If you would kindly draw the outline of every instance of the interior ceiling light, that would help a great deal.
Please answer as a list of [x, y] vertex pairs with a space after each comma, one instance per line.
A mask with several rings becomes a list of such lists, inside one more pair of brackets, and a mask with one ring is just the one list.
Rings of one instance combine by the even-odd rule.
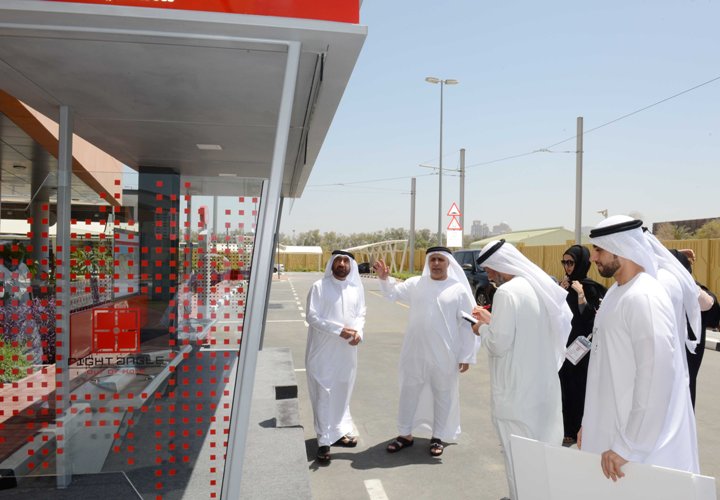
[[196, 147], [200, 150], [222, 150], [221, 146], [217, 144], [196, 144]]
[[233, 173], [219, 173], [218, 176], [221, 177], [237, 177], [237, 174]]
[[17, 169], [26, 169], [26, 166], [21, 164], [16, 164], [12, 166], [14, 167], [12, 168]]

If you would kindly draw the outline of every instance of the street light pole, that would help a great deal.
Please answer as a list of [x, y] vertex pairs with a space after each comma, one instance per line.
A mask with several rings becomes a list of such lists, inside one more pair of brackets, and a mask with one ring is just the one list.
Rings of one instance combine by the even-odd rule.
[[460, 212], [459, 220], [461, 228], [462, 234], [464, 237], [465, 225], [464, 223], [465, 211], [465, 149], [461, 147], [460, 152], [460, 193], [459, 200], [460, 204], [459, 208]]
[[576, 244], [581, 244], [582, 196], [582, 181], [583, 159], [583, 117], [577, 117], [576, 158], [576, 195], [575, 218], [575, 236]]
[[411, 201], [410, 222], [410, 226], [408, 248], [409, 252], [408, 253], [409, 257], [408, 262], [408, 272], [413, 275], [414, 271], [415, 249], [415, 215], [416, 193], [416, 177], [411, 177]]
[[443, 168], [442, 164], [443, 158], [443, 93], [444, 85], [454, 85], [460, 83], [456, 80], [452, 79], [440, 79], [436, 77], [426, 77], [425, 80], [429, 83], [436, 84], [440, 83], [440, 118], [439, 141], [439, 151], [440, 155], [439, 160], [439, 185], [438, 208], [438, 226], [437, 235], [438, 245], [442, 245], [442, 215], [443, 211], [442, 206], [442, 186]]
[[438, 245], [442, 246], [442, 215], [443, 213], [442, 198], [443, 168], [443, 96], [444, 80], [440, 80], [440, 98], [439, 141], [439, 186], [438, 209], [438, 228], [437, 233]]

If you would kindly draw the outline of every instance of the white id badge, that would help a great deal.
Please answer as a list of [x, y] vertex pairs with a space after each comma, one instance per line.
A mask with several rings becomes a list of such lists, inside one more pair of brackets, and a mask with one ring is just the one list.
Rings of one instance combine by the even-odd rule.
[[589, 352], [592, 345], [590, 340], [584, 336], [579, 336], [567, 347], [566, 354], [566, 359], [570, 361], [573, 365], [577, 365]]

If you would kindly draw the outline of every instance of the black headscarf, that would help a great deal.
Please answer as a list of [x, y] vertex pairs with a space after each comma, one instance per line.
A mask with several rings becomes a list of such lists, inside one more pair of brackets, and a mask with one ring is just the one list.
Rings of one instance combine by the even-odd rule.
[[581, 282], [587, 278], [587, 274], [589, 271], [591, 263], [589, 250], [585, 247], [581, 245], [573, 245], [565, 251], [563, 255], [570, 255], [575, 262], [575, 264], [572, 272], [569, 276], [569, 281], [579, 281]]
[[683, 266], [688, 272], [692, 274], [692, 267], [690, 262], [688, 258], [685, 254], [680, 252], [676, 249], [669, 249], [669, 250]]

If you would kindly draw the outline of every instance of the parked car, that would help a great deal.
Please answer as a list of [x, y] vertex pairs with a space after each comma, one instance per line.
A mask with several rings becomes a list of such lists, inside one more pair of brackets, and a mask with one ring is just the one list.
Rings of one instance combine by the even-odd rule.
[[370, 274], [371, 272], [371, 268], [369, 263], [368, 262], [358, 263], [358, 272], [361, 274]]
[[280, 263], [280, 264], [275, 263], [274, 265], [273, 272], [276, 273], [279, 271], [281, 272], [285, 272], [285, 268], [284, 264]]
[[464, 271], [476, 300], [477, 304], [483, 306], [491, 303], [494, 292], [494, 286], [489, 280], [487, 273], [481, 266], [477, 265], [476, 261], [480, 253], [481, 249], [464, 249], [453, 252], [453, 255]]

